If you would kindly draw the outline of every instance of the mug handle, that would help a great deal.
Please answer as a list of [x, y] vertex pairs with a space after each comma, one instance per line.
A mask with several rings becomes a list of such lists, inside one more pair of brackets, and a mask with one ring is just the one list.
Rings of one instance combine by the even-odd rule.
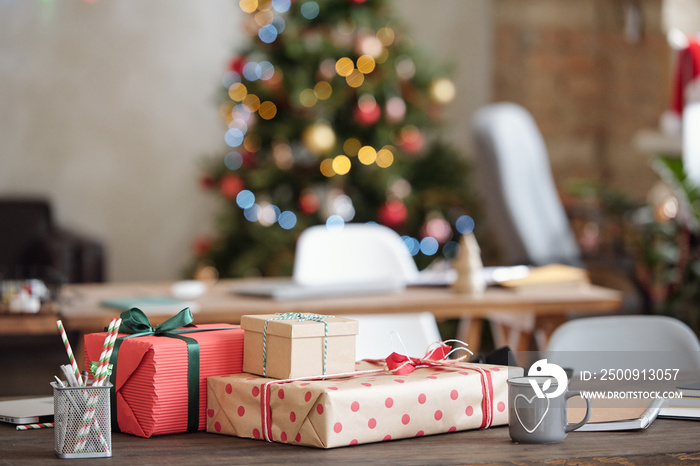
[[592, 402], [590, 398], [584, 397], [581, 396], [581, 391], [567, 391], [565, 397], [566, 401], [567, 400], [575, 396], [580, 396], [585, 400], [586, 404], [586, 412], [584, 418], [580, 422], [573, 424], [570, 423], [566, 425], [565, 432], [567, 433], [575, 430], [581, 427], [589, 421], [592, 409]]

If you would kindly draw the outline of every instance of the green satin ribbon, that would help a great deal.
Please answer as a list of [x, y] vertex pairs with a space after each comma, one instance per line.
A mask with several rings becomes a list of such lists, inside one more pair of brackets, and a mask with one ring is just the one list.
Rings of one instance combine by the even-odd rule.
[[[186, 308], [156, 327], [152, 327], [148, 318], [139, 308], [133, 308], [121, 314], [122, 321], [119, 332], [132, 334], [117, 339], [110, 359], [113, 369], [110, 380], [116, 388], [116, 379], [118, 354], [120, 346], [125, 339], [144, 336], [160, 336], [180, 339], [186, 342], [188, 354], [188, 419], [187, 432], [197, 431], [199, 426], [199, 395], [200, 354], [198, 342], [194, 339], [186, 337], [180, 334], [186, 333], [236, 328], [236, 327], [209, 328], [201, 329], [194, 328], [188, 329], [181, 329], [182, 327], [191, 326], [193, 319], [190, 309]], [[112, 401], [112, 418], [113, 430], [119, 431], [117, 422], [116, 409], [116, 396], [113, 392]]]

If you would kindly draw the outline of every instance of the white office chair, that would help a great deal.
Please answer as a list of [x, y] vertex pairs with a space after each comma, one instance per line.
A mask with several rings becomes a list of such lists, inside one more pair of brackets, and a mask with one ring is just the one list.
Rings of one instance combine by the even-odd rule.
[[359, 321], [359, 331], [356, 341], [356, 360], [367, 359], [382, 359], [394, 352], [417, 358], [425, 357], [426, 351], [431, 344], [441, 341], [441, 338], [434, 314], [428, 312], [420, 313], [392, 314], [369, 314], [347, 315], [339, 316]]
[[583, 370], [600, 372], [603, 368], [613, 369], [625, 367], [632, 363], [640, 368], [657, 369], [679, 369], [693, 372], [697, 375], [700, 370], [700, 343], [695, 333], [685, 324], [679, 320], [668, 316], [648, 315], [625, 315], [621, 316], [608, 316], [574, 319], [558, 327], [551, 336], [545, 355], [549, 362], [573, 369], [574, 375]]
[[[506, 265], [543, 265], [555, 263], [581, 266], [581, 253], [556, 189], [549, 163], [548, 153], [542, 136], [531, 114], [523, 107], [514, 103], [505, 102], [487, 105], [476, 112], [472, 123], [475, 143], [475, 164], [479, 174], [479, 187], [486, 210], [485, 220], [500, 246], [502, 262]], [[536, 332], [536, 316], [524, 309], [521, 315], [504, 314], [500, 317], [496, 315], [490, 320], [496, 346], [508, 345], [513, 349], [528, 349], [530, 337], [534, 334], [539, 346], [543, 348], [546, 343], [546, 332]]]
[[297, 242], [293, 275], [295, 282], [304, 285], [322, 285], [342, 283], [367, 283], [382, 281], [405, 285], [416, 280], [419, 273], [416, 265], [401, 237], [394, 231], [387, 227], [376, 224], [347, 224], [340, 228], [328, 228], [324, 225], [310, 227], [302, 232]]
[[[386, 283], [391, 290], [393, 285], [402, 286], [415, 282], [419, 273], [416, 265], [403, 241], [395, 231], [379, 224], [347, 224], [340, 228], [328, 228], [324, 225], [311, 227], [303, 231], [297, 242], [294, 270], [294, 281], [303, 285], [333, 285], [377, 283]], [[356, 359], [378, 359], [385, 358], [394, 351], [416, 357], [423, 357], [429, 345], [441, 339], [436, 321], [431, 312], [424, 313], [343, 315], [359, 321]]]

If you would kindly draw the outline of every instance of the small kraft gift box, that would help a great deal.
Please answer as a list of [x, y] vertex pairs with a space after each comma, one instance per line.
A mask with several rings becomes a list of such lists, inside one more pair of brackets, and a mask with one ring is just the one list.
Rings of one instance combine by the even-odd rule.
[[313, 314], [284, 313], [268, 315], [249, 315], [241, 317], [241, 327], [245, 330], [244, 343], [243, 371], [249, 373], [277, 379], [283, 379], [351, 372], [355, 371], [355, 342], [359, 325], [357, 321], [338, 317]]
[[[111, 396], [113, 425], [113, 430], [144, 437], [166, 434], [204, 430], [206, 425], [205, 414], [207, 403], [206, 379], [211, 376], [242, 372], [243, 331], [240, 327], [227, 324], [192, 325], [192, 317], [189, 307], [157, 326], [152, 327], [147, 317], [141, 310], [135, 308], [121, 314], [122, 322], [110, 361], [112, 368], [110, 379], [114, 389]], [[93, 361], [99, 361], [106, 333], [85, 334], [85, 362], [87, 370]]]
[[207, 432], [322, 448], [330, 448], [496, 426], [508, 424], [508, 376], [522, 375], [522, 368], [472, 363], [409, 362], [410, 368], [402, 363], [393, 365], [399, 370], [378, 369], [376, 364], [363, 361], [358, 362], [356, 375], [288, 380], [270, 379], [243, 373], [208, 378]]

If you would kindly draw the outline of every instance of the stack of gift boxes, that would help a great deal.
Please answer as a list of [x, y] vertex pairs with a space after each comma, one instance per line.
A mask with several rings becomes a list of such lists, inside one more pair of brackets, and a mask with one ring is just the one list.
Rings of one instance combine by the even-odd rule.
[[[408, 358], [395, 353], [385, 360], [355, 361], [355, 337], [359, 329], [356, 321], [338, 317], [309, 314], [284, 314], [243, 316], [240, 327], [225, 324], [191, 325], [191, 318], [178, 319], [154, 328], [147, 322], [129, 326], [131, 309], [122, 315], [124, 321], [112, 359], [112, 412], [115, 430], [144, 437], [199, 430], [220, 434], [278, 442], [328, 448], [487, 427], [507, 424], [507, 367], [463, 362], [445, 358], [448, 347], [440, 345], [423, 359]], [[85, 365], [99, 358], [104, 338], [103, 332], [85, 336]]]

